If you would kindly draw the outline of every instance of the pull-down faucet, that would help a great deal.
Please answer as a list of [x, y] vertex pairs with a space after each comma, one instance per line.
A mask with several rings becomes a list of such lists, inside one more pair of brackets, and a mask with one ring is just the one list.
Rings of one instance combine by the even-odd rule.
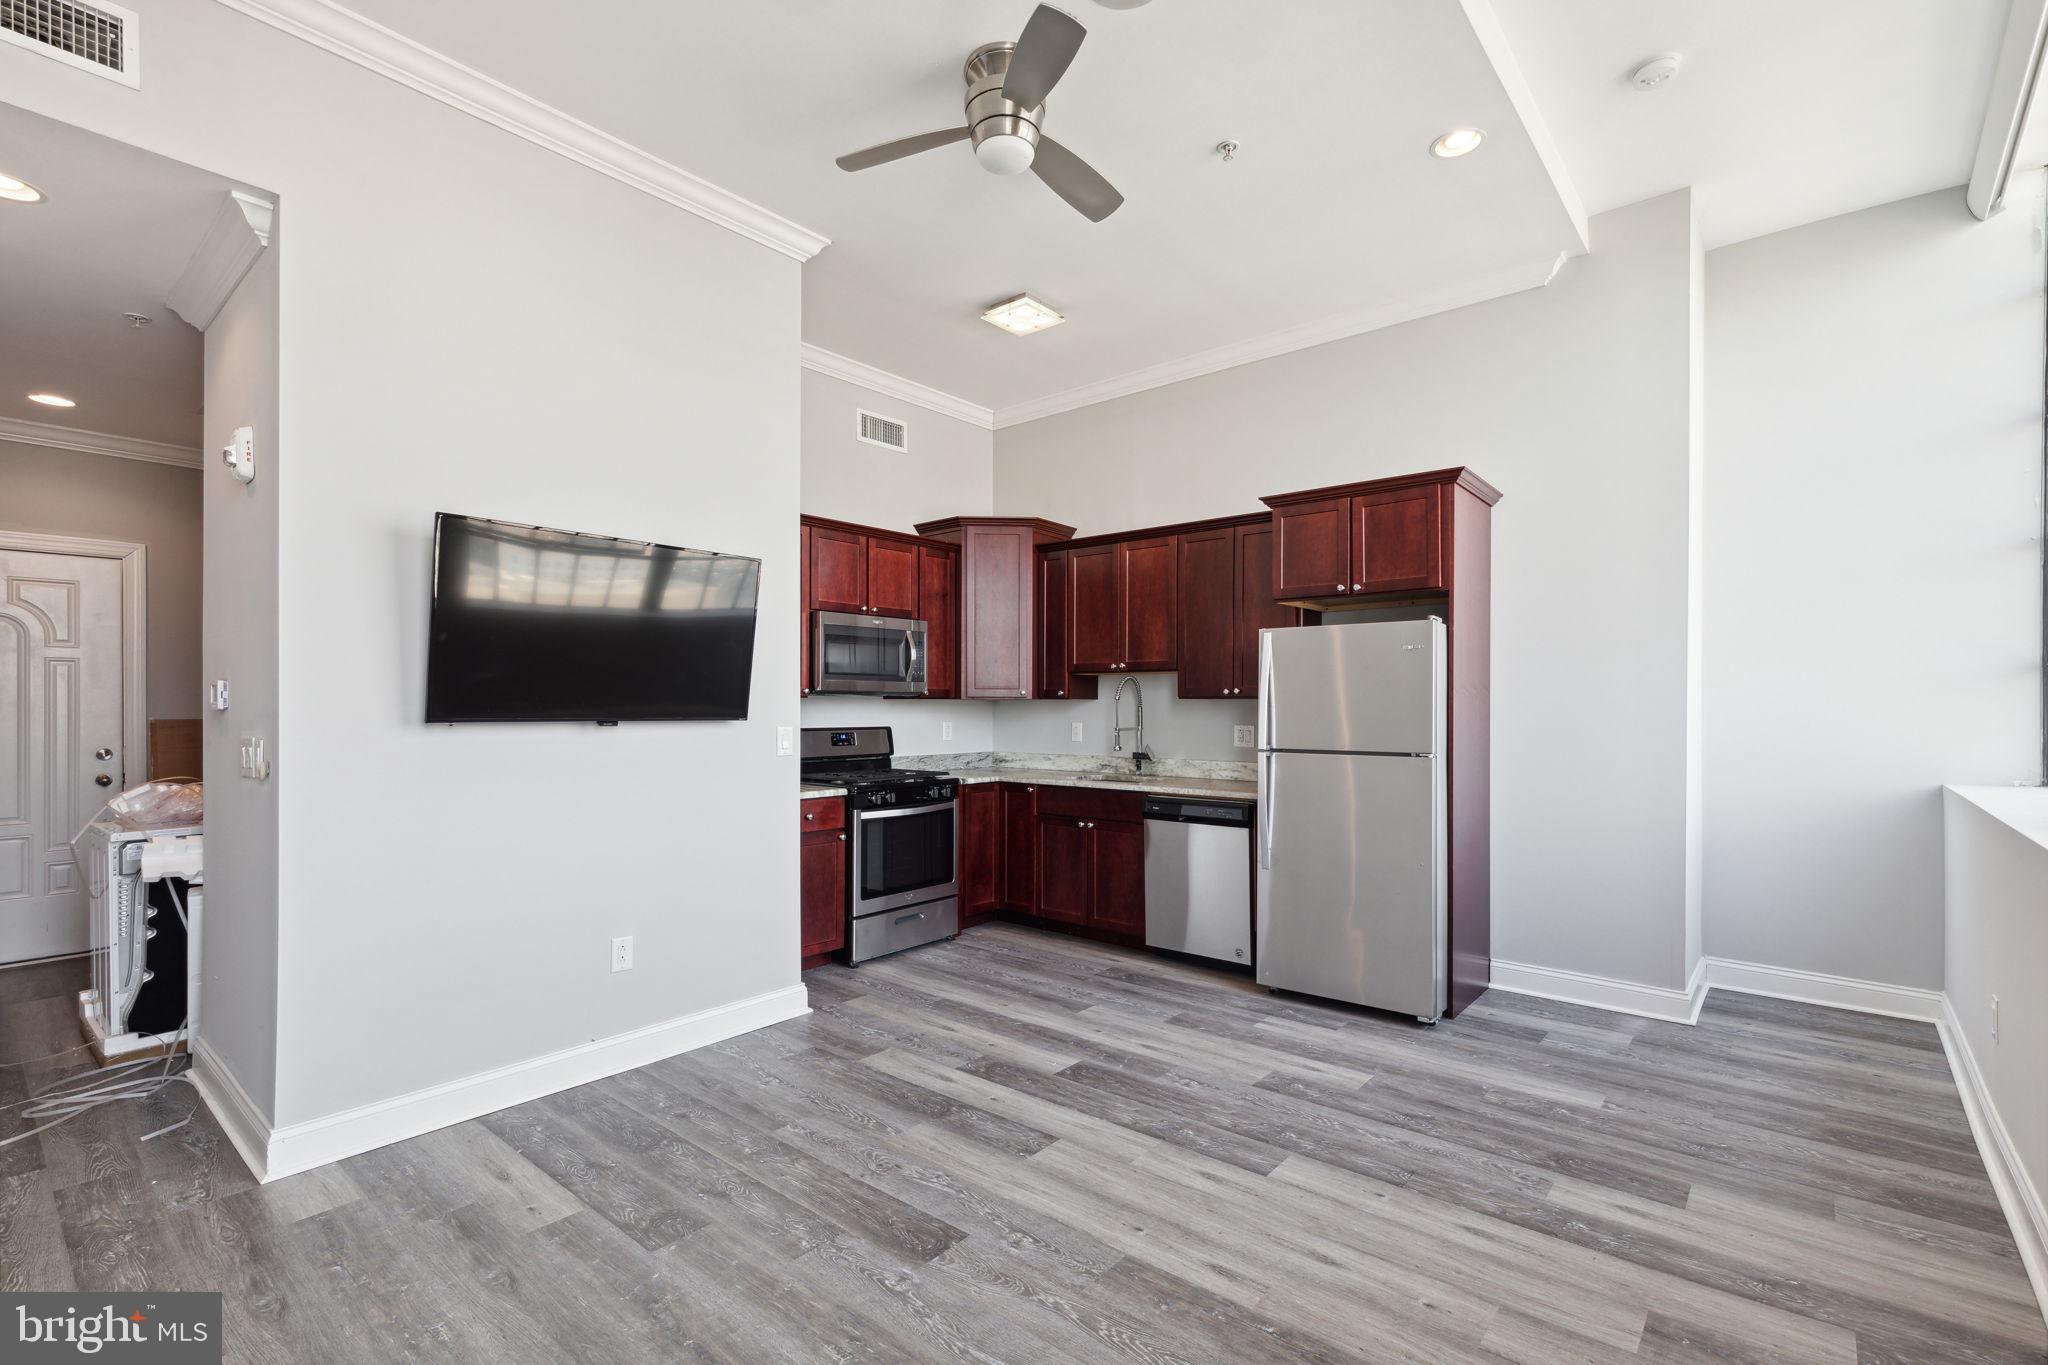
[[[1144, 764], [1153, 757], [1145, 750], [1142, 688], [1136, 676], [1126, 676], [1119, 679], [1113, 697], [1112, 752], [1123, 752], [1122, 734], [1129, 732], [1135, 734], [1135, 746], [1131, 753], [1136, 772], [1142, 773]], [[1121, 724], [1121, 700], [1127, 686], [1134, 691], [1134, 724], [1128, 726]]]

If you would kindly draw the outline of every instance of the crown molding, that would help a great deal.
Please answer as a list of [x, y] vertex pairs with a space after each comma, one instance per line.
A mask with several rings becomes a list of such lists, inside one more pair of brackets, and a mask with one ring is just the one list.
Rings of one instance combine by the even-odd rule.
[[1462, 285], [1375, 308], [1288, 328], [995, 410], [994, 425], [998, 430], [1114, 399], [1548, 285], [1563, 268], [1568, 252], [1507, 270]]
[[995, 426], [995, 414], [991, 409], [805, 342], [801, 349], [801, 363], [804, 368], [987, 430]]
[[166, 299], [166, 305], [197, 330], [206, 331], [269, 242], [275, 211], [274, 202], [232, 188], [224, 195], [218, 211]]
[[829, 239], [707, 181], [328, 0], [216, 0], [223, 5], [576, 162], [799, 261], [810, 259], [828, 244]]
[[0, 440], [60, 450], [101, 455], [192, 468], [201, 467], [202, 455], [199, 449], [111, 434], [70, 428], [23, 419], [0, 416]]

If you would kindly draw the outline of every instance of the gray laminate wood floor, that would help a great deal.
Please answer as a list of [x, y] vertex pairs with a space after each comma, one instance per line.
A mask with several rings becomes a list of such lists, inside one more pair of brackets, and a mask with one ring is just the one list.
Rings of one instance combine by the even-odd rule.
[[[2042, 1362], [2048, 1340], [1931, 1027], [1718, 993], [1695, 1030], [1498, 993], [1440, 1029], [1259, 992], [1241, 978], [1000, 925], [858, 969], [813, 972], [811, 1017], [259, 1188], [202, 1109], [189, 1128], [145, 1144], [136, 1137], [184, 1114], [190, 1089], [0, 1150], [0, 1284], [7, 1288], [216, 1288], [226, 1291], [228, 1358], [252, 1361], [900, 1361], [1841, 1362]], [[0, 1104], [55, 1070], [21, 1062], [72, 1044], [69, 1002], [81, 965], [0, 971]]]

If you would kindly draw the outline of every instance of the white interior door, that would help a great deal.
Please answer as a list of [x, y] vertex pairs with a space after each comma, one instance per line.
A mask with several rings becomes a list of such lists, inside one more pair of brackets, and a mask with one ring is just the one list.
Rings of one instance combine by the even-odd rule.
[[117, 559], [0, 549], [0, 759], [0, 963], [87, 950], [90, 939], [84, 879], [72, 859], [69, 841], [107, 798], [124, 787], [122, 569]]

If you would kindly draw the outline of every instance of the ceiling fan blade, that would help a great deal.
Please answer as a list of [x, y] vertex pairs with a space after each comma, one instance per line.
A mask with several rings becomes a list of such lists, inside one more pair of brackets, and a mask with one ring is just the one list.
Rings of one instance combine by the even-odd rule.
[[1072, 16], [1043, 3], [1033, 13], [1018, 40], [1005, 76], [1003, 97], [1028, 110], [1039, 107], [1073, 61], [1087, 32]]
[[849, 172], [862, 170], [970, 138], [970, 130], [963, 126], [913, 136], [885, 143], [838, 157], [835, 162], [841, 169]]
[[1123, 196], [1103, 177], [1084, 161], [1055, 140], [1041, 133], [1031, 169], [1049, 187], [1072, 207], [1094, 222], [1101, 222], [1123, 204]]

